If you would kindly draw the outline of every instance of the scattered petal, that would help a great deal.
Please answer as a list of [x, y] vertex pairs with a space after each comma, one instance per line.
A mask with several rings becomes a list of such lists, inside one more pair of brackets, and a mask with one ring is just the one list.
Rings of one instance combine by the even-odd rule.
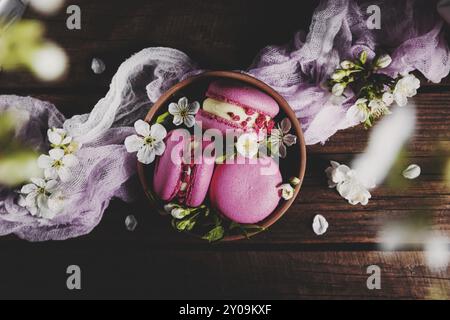
[[404, 170], [402, 174], [404, 178], [412, 180], [415, 179], [420, 176], [421, 172], [421, 167], [416, 164], [411, 164]]
[[127, 230], [131, 232], [133, 232], [136, 228], [138, 224], [137, 220], [134, 215], [128, 215], [125, 220], [125, 225]]
[[326, 219], [321, 215], [316, 215], [314, 218], [312, 226], [314, 231], [316, 234], [317, 235], [321, 235], [325, 234], [329, 226], [329, 225]]

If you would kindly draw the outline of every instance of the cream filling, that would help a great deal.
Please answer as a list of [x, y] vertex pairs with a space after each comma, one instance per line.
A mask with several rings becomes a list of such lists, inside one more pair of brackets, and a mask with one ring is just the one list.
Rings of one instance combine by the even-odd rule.
[[239, 106], [209, 98], [207, 98], [203, 104], [203, 110], [211, 114], [235, 123], [242, 127], [246, 128], [253, 127], [257, 118], [259, 114], [256, 112], [251, 115], [247, 115], [244, 108]]

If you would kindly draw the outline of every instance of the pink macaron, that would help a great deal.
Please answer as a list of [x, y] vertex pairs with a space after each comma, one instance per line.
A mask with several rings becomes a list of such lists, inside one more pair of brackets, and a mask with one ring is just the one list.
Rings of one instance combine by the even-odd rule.
[[[200, 146], [196, 146], [188, 131], [181, 129], [170, 131], [166, 138], [166, 149], [163, 155], [157, 160], [154, 171], [153, 182], [153, 191], [164, 201], [170, 202], [174, 201], [180, 204], [190, 207], [196, 207], [201, 205], [206, 197], [215, 165], [213, 151], [208, 157], [208, 152], [203, 151], [212, 143], [204, 141]], [[201, 148], [200, 152], [194, 151], [194, 148]]]
[[240, 130], [247, 131], [252, 130], [269, 129], [273, 128], [274, 124], [273, 118], [279, 113], [279, 105], [272, 97], [261, 91], [253, 87], [231, 80], [217, 80], [210, 84], [206, 93], [206, 98], [196, 117], [197, 124], [201, 123], [203, 129], [218, 129], [225, 134], [228, 129], [233, 131]]
[[279, 188], [282, 183], [282, 177], [277, 163], [271, 157], [263, 157], [256, 159], [252, 159], [253, 163], [249, 163], [250, 160], [239, 156], [233, 163], [218, 165], [215, 170], [211, 181], [209, 197], [210, 197], [211, 205], [221, 213], [232, 221], [244, 224], [252, 224], [260, 222], [269, 216], [277, 207], [281, 198]]

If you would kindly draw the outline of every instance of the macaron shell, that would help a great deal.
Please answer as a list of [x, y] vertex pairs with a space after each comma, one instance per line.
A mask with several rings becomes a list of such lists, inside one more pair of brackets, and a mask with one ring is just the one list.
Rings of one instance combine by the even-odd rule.
[[211, 83], [207, 91], [206, 96], [219, 100], [238, 105], [245, 108], [246, 107], [253, 109], [261, 113], [268, 115], [273, 118], [279, 113], [279, 105], [273, 98], [260, 90], [250, 86], [242, 84], [238, 82], [230, 80], [218, 80]]
[[[172, 201], [177, 195], [183, 168], [182, 165], [182, 157], [185, 144], [188, 143], [187, 139], [181, 140], [184, 130], [175, 130], [168, 133], [166, 140], [166, 149], [163, 155], [157, 161], [154, 172], [153, 183], [153, 191], [164, 201]], [[183, 204], [190, 207], [196, 207], [202, 204], [207, 195], [215, 164], [215, 157], [212, 155], [209, 156], [202, 153], [201, 163], [196, 163], [192, 169], [193, 174], [191, 178], [191, 182], [185, 199]], [[202, 152], [212, 142], [203, 141]]]
[[282, 182], [282, 177], [278, 165], [273, 159], [266, 157], [258, 159], [257, 163], [238, 164], [250, 160], [238, 157], [237, 163], [231, 164], [224, 164], [216, 166], [211, 183], [210, 190], [210, 197], [211, 203], [218, 211], [231, 220], [243, 224], [252, 224], [257, 223], [265, 219], [275, 210], [279, 203], [281, 197], [278, 188]]
[[214, 170], [214, 158], [212, 158], [211, 164], [209, 161], [201, 164], [197, 164], [194, 169], [193, 181], [189, 190], [185, 201], [185, 205], [192, 207], [197, 207], [201, 205], [204, 201], [207, 195], [209, 187]]
[[[170, 201], [175, 197], [182, 171], [182, 158], [183, 144], [178, 141], [172, 141], [171, 136], [178, 133], [172, 130], [167, 136], [165, 141], [166, 145], [166, 149], [163, 155], [158, 158], [155, 166], [153, 178], [153, 191], [164, 201]], [[172, 157], [177, 160], [178, 161], [173, 161]]]

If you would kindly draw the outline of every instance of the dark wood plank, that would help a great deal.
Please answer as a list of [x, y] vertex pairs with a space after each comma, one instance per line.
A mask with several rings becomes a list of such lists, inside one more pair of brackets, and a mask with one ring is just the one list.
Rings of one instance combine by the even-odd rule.
[[[423, 253], [411, 252], [384, 253], [380, 252], [303, 252], [286, 250], [276, 251], [232, 251], [220, 252], [214, 249], [200, 251], [190, 248], [179, 250], [161, 250], [149, 248], [137, 243], [135, 245], [123, 243], [112, 246], [107, 242], [96, 246], [76, 247], [65, 244], [26, 245], [13, 248], [2, 246], [2, 272], [0, 276], [0, 297], [55, 298], [114, 298], [243, 299], [325, 299], [370, 299], [387, 298], [403, 299], [450, 298], [450, 280], [448, 272], [431, 272], [426, 266]], [[78, 264], [82, 271], [82, 291], [72, 292], [65, 289], [67, 265]], [[367, 267], [371, 265], [378, 265], [381, 271], [381, 290], [367, 290]], [[54, 252], [59, 252], [56, 260]]]
[[[59, 42], [67, 51], [70, 57], [71, 67], [69, 75], [65, 81], [54, 84], [37, 83], [28, 73], [19, 73], [8, 75], [0, 74], [0, 88], [35, 88], [58, 87], [88, 89], [96, 88], [100, 90], [108, 86], [112, 76], [123, 61], [134, 53], [146, 47], [158, 46], [171, 47], [184, 51], [204, 68], [217, 69], [244, 69], [248, 67], [259, 50], [269, 44], [283, 44], [289, 41], [297, 30], [308, 28], [313, 10], [318, 0], [302, 1], [301, 6], [296, 2], [284, 0], [275, 5], [256, 0], [186, 0], [181, 6], [178, 0], [131, 0], [126, 2], [103, 0], [92, 1], [88, 0], [76, 1], [82, 11], [82, 30], [72, 32], [66, 28], [66, 15], [64, 10], [56, 16], [47, 18], [39, 16], [29, 11], [25, 16], [29, 18], [38, 18], [46, 23], [49, 37]], [[96, 56], [106, 61], [107, 71], [100, 76], [93, 75], [90, 69], [90, 60]]]

